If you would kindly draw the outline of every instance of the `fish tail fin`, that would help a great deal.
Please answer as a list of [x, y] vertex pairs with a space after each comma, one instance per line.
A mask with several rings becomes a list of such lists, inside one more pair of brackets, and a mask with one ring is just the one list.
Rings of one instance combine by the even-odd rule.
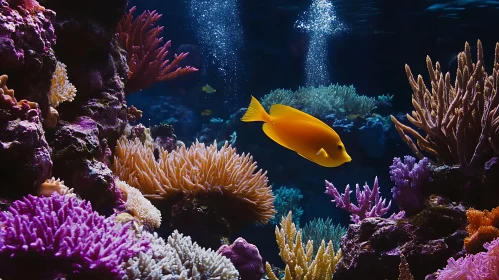
[[244, 116], [241, 119], [242, 121], [247, 122], [261, 121], [265, 122], [269, 122], [270, 120], [270, 116], [265, 110], [258, 100], [254, 97], [252, 95], [251, 100], [251, 101]]

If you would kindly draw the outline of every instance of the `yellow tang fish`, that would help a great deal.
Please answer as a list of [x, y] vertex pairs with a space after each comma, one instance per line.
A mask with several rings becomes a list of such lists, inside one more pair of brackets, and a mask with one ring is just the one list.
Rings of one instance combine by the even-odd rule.
[[350, 162], [351, 158], [347, 153], [343, 144], [339, 136], [333, 129], [323, 122], [313, 116], [291, 107], [279, 104], [272, 105], [268, 114], [257, 99], [253, 97], [245, 114], [240, 120], [246, 122], [263, 121], [263, 132], [270, 138], [279, 144], [287, 148], [296, 152], [303, 157], [320, 165], [326, 167], [336, 167], [341, 165], [346, 162]]
[[209, 94], [212, 93], [216, 92], [216, 89], [212, 88], [210, 85], [206, 84], [206, 85], [202, 87], [202, 91], [203, 91]]

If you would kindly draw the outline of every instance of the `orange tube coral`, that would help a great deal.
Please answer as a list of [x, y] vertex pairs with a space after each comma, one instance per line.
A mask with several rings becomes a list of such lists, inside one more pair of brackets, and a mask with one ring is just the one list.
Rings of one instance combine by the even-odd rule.
[[474, 254], [485, 250], [483, 246], [485, 242], [490, 242], [499, 236], [499, 206], [489, 211], [480, 211], [472, 208], [468, 209], [466, 214], [468, 218], [469, 224], [466, 229], [470, 235], [464, 241], [464, 245], [467, 252], [471, 254]]

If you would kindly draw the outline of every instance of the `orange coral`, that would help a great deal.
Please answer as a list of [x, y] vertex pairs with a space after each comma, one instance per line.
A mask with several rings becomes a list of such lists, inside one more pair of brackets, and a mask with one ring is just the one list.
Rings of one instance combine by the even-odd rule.
[[211, 197], [226, 206], [230, 204], [238, 210], [231, 209], [229, 214], [246, 215], [247, 219], [266, 224], [275, 212], [273, 205], [274, 198], [265, 172], [258, 170], [256, 164], [248, 153], [240, 155], [227, 143], [218, 151], [216, 142], [208, 147], [196, 141], [189, 149], [183, 145], [171, 153], [161, 149], [159, 153], [159, 159], [155, 160], [153, 144], [149, 143], [142, 144], [138, 138], [131, 142], [123, 137], [117, 143], [114, 162], [114, 170], [121, 180], [138, 189], [148, 198], [167, 199], [180, 195], [194, 197]]
[[489, 211], [482, 211], [471, 208], [466, 213], [468, 218], [469, 224], [466, 228], [470, 236], [466, 238], [464, 242], [465, 248], [468, 253], [473, 254], [484, 251], [483, 244], [491, 241], [499, 236], [499, 206]]

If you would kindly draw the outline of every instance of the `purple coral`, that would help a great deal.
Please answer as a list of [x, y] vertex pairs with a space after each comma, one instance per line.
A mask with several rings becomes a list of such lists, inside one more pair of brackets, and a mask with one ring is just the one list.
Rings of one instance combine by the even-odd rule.
[[390, 179], [396, 184], [392, 189], [393, 198], [399, 207], [407, 213], [410, 214], [417, 214], [423, 207], [423, 189], [427, 183], [431, 180], [430, 162], [427, 157], [422, 159], [416, 164], [416, 158], [409, 156], [404, 156], [404, 163], [400, 158], [396, 157], [393, 159], [393, 163], [390, 167]]
[[230, 245], [224, 245], [219, 248], [218, 252], [222, 255], [230, 259], [238, 271], [242, 280], [260, 280], [264, 273], [263, 261], [258, 249], [255, 245], [249, 243], [243, 238], [239, 237]]
[[149, 240], [142, 238], [138, 239], [130, 228], [131, 223], [123, 224], [114, 222], [114, 217], [106, 218], [93, 211], [90, 203], [71, 196], [63, 196], [55, 193], [50, 197], [36, 197], [30, 195], [21, 200], [14, 202], [7, 212], [0, 213], [0, 264], [0, 277], [10, 279], [54, 279], [60, 276], [73, 279], [117, 279], [124, 275], [124, 271], [120, 266], [123, 262], [142, 251], [149, 249]]
[[[378, 177], [375, 177], [374, 184], [372, 190], [366, 183], [362, 192], [359, 186], [360, 185], [356, 184], [356, 196], [358, 204], [357, 206], [350, 202], [350, 195], [351, 193], [349, 184], [347, 185], [343, 194], [340, 194], [333, 184], [326, 180], [326, 191], [325, 193], [333, 197], [332, 202], [336, 202], [336, 207], [343, 209], [351, 213], [351, 222], [357, 223], [366, 218], [371, 217], [380, 217], [386, 214], [390, 210], [391, 202], [390, 200], [386, 206], [386, 200], [379, 197]], [[394, 215], [390, 218], [399, 218], [403, 216], [403, 212]]]

